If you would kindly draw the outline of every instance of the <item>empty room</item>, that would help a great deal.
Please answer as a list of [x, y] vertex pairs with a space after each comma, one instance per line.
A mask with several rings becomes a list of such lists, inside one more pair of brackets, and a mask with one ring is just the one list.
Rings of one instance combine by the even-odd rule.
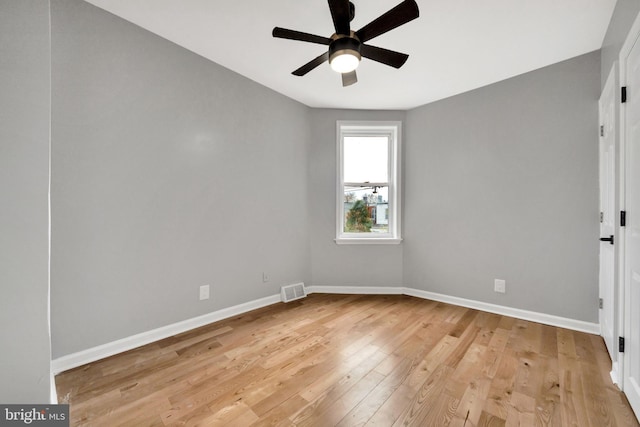
[[491, 1], [433, 0], [289, 0], [230, 2], [215, 0], [0, 0], [0, 290], [0, 425], [143, 426], [401, 426], [640, 426], [640, 3], [636, 0]]

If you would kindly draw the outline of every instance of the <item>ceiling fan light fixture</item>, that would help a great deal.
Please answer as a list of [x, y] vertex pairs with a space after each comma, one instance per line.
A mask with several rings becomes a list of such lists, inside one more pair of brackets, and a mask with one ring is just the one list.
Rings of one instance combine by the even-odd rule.
[[330, 58], [330, 62], [331, 68], [335, 71], [339, 73], [348, 73], [354, 71], [358, 67], [361, 57], [359, 53], [355, 51], [351, 50], [344, 50], [337, 52]]
[[360, 42], [354, 37], [341, 37], [332, 41], [329, 47], [329, 62], [332, 69], [339, 73], [349, 73], [355, 70], [358, 66], [361, 59], [360, 48]]

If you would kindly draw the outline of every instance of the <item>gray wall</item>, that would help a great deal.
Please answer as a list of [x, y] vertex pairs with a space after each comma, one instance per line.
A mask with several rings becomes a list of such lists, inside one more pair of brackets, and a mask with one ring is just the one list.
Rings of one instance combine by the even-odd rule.
[[[486, 302], [592, 322], [597, 321], [598, 273], [598, 168], [597, 105], [600, 79], [599, 51], [585, 55], [457, 96], [412, 110], [407, 115], [405, 158], [404, 282], [411, 287]], [[507, 294], [493, 293], [494, 278], [506, 280]]]
[[48, 224], [50, 94], [49, 2], [40, 0], [1, 0], [0, 5], [0, 196], [2, 206], [0, 210], [0, 287], [2, 294], [0, 301], [0, 403], [48, 403], [50, 395], [50, 341], [49, 337]]
[[[310, 282], [307, 198], [307, 164], [309, 145], [309, 109], [123, 20], [79, 0], [53, 0], [52, 5], [52, 89], [53, 93], [52, 168], [52, 334], [54, 358], [223, 308], [278, 293], [280, 285], [300, 281]], [[211, 284], [211, 300], [198, 301], [198, 287]], [[262, 283], [262, 271], [269, 273], [270, 283]]]
[[351, 286], [403, 286], [402, 267], [403, 245], [337, 245], [334, 240], [336, 236], [336, 176], [337, 172], [336, 157], [336, 121], [341, 120], [363, 121], [368, 120], [387, 120], [404, 121], [405, 113], [401, 111], [369, 111], [314, 109], [311, 114], [312, 143], [310, 152], [309, 175], [309, 190], [312, 285]]
[[618, 0], [603, 42], [602, 48], [601, 65], [601, 88], [603, 88], [611, 68], [618, 59], [620, 51], [630, 29], [637, 15], [640, 11], [640, 1], [636, 0]]

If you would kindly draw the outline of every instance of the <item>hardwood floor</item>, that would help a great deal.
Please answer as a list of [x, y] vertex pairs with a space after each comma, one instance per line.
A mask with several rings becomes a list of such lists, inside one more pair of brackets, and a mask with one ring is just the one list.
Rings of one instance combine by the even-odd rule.
[[60, 374], [55, 378], [60, 402], [71, 403], [71, 425], [114, 426], [266, 426], [353, 426], [357, 425], [396, 426], [405, 425], [428, 426], [639, 426], [625, 398], [609, 379], [610, 361], [601, 337], [407, 296], [366, 296], [315, 294], [290, 304], [278, 304], [228, 319]]

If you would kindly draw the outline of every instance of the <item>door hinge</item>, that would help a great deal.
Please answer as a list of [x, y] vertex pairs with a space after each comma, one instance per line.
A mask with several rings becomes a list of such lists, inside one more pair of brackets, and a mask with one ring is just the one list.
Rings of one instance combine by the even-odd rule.
[[604, 125], [601, 125], [600, 128], [600, 136], [603, 137], [604, 137]]
[[599, 298], [599, 309], [603, 309], [603, 299], [601, 298]]
[[620, 214], [620, 225], [621, 227], [625, 227], [626, 225], [626, 211], [621, 211]]
[[619, 346], [618, 350], [620, 353], [624, 353], [625, 351], [625, 338], [623, 337], [619, 337]]
[[599, 215], [600, 221], [600, 223], [603, 223], [603, 212], [600, 212], [600, 217]]
[[623, 87], [621, 87], [621, 103], [626, 103], [627, 99], [627, 87], [625, 86]]

